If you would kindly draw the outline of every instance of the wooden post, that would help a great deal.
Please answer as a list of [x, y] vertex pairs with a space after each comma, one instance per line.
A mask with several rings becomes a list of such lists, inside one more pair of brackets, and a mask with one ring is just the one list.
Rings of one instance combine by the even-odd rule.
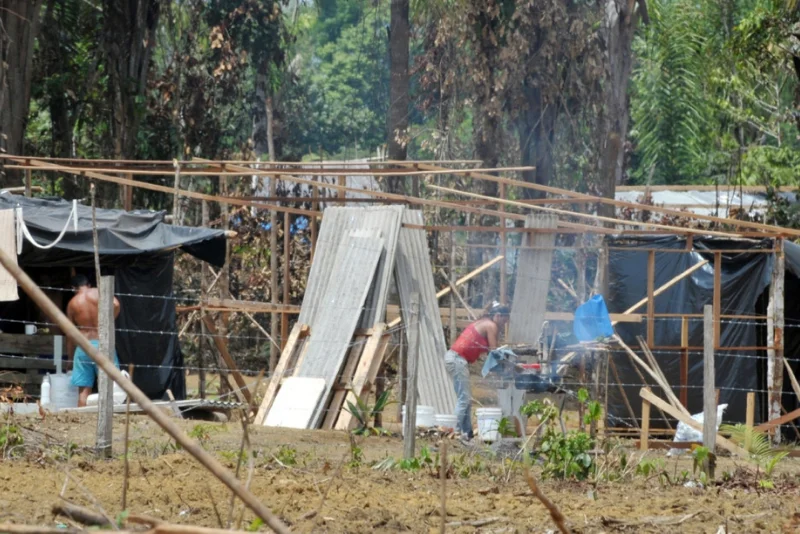
[[[206, 395], [205, 351], [207, 345], [207, 332], [205, 323], [202, 319], [205, 312], [201, 304], [200, 315], [200, 331], [201, 335], [198, 344], [198, 364], [199, 394], [201, 399], [205, 399]], [[206, 302], [208, 297], [208, 289], [209, 267], [207, 263], [203, 261], [201, 264], [201, 303]], [[207, 200], [203, 200], [201, 206], [202, 227], [208, 227], [209, 223], [209, 208]]]
[[[773, 420], [781, 417], [781, 400], [783, 389], [783, 379], [784, 371], [783, 348], [784, 306], [785, 262], [782, 244], [782, 239], [775, 239], [775, 259], [770, 288], [767, 318], [767, 346], [771, 348], [767, 349], [767, 373], [768, 407], [767, 420]], [[773, 436], [773, 440], [776, 444], [781, 442], [780, 427], [777, 426]]]
[[[640, 441], [640, 450], [647, 451], [648, 447], [650, 420], [650, 415], [651, 403], [647, 400], [643, 398], [642, 401], [642, 408], [641, 415], [642, 419]], [[650, 388], [643, 388], [649, 391]]]
[[180, 163], [176, 160], [174, 160], [175, 173], [174, 180], [173, 208], [173, 218], [172, 220], [174, 225], [179, 225], [180, 221], [179, 207], [180, 203], [180, 197], [179, 193], [180, 189]]
[[[339, 175], [338, 178], [338, 185], [344, 187], [346, 187], [347, 180], [346, 179], [346, 175]], [[346, 197], [346, 190], [341, 188], [339, 188], [337, 194], [338, 198], [344, 200]]]
[[[133, 187], [129, 185], [125, 185], [123, 190], [124, 194], [124, 199], [123, 206], [126, 211], [132, 211]], [[127, 173], [126, 176], [127, 179], [133, 181], [133, 173]]]
[[721, 284], [722, 262], [722, 256], [721, 252], [714, 252], [714, 271], [713, 294], [713, 309], [714, 347], [719, 347], [720, 340], [721, 320]]
[[[715, 385], [714, 322], [714, 313], [711, 305], [704, 305], [704, 385], [703, 389], [704, 403], [703, 443], [710, 453], [714, 453], [716, 445], [716, 430], [717, 408]], [[704, 462], [704, 469], [710, 480], [714, 477], [714, 462], [708, 457]]]
[[25, 170], [25, 197], [31, 198], [32, 194], [32, 170], [29, 168]]
[[[283, 303], [288, 306], [290, 302], [291, 275], [290, 274], [290, 258], [291, 250], [290, 213], [284, 212], [284, 232], [283, 269]], [[289, 315], [285, 313], [281, 313], [281, 342], [283, 347], [288, 339], [289, 332], [288, 323]]]
[[654, 320], [655, 310], [655, 297], [654, 293], [655, 289], [655, 251], [652, 250], [648, 252], [647, 279], [647, 342], [650, 347], [655, 346], [654, 334], [655, 330]]
[[[585, 388], [587, 384], [586, 371], [586, 351], [581, 349], [579, 372], [579, 383], [581, 388]], [[578, 403], [578, 416], [579, 430], [584, 433], [585, 430], [584, 416], [585, 410], [584, 403]]]
[[[230, 298], [230, 266], [231, 248], [230, 241], [226, 239], [226, 247], [225, 262], [220, 275], [219, 287], [221, 296], [224, 300]], [[230, 393], [228, 377], [227, 366], [218, 364], [221, 359], [217, 358], [220, 378], [220, 386], [218, 390], [220, 394]], [[221, 312], [221, 326], [217, 335], [227, 338], [229, 331], [229, 318], [230, 314], [226, 312]], [[222, 227], [224, 231], [229, 229], [229, 207], [228, 203], [220, 203]], [[229, 190], [228, 178], [225, 176], [220, 176], [220, 188], [222, 192], [222, 196], [228, 196]], [[225, 171], [225, 164], [221, 167]]]
[[[449, 297], [450, 309], [449, 331], [450, 345], [452, 346], [455, 342], [457, 338], [457, 321], [456, 314], [457, 312], [455, 294], [451, 293]], [[455, 283], [455, 266], [456, 252], [455, 243], [456, 235], [454, 231], [450, 232], [451, 243], [449, 273], [451, 285]]]
[[689, 350], [689, 318], [685, 316], [681, 316], [681, 350], [679, 368], [680, 366], [680, 401], [683, 406], [688, 409], [688, 398]]
[[[97, 454], [104, 458], [110, 458], [112, 454], [113, 402], [113, 383], [105, 372], [98, 368], [98, 417], [96, 446]], [[98, 285], [99, 299], [98, 309], [99, 349], [100, 354], [113, 360], [115, 349], [114, 312], [114, 276], [102, 276]]]
[[[274, 210], [270, 210], [270, 302], [274, 305], [278, 306], [278, 262], [277, 221], [277, 214]], [[279, 339], [279, 315], [273, 312], [270, 317], [270, 332], [273, 339]], [[270, 351], [269, 369], [272, 373], [277, 365], [281, 351], [272, 344]], [[270, 183], [270, 197], [277, 197], [277, 176], [273, 175], [269, 177]], [[287, 340], [281, 338], [280, 343], [282, 348]]]
[[417, 396], [417, 388], [419, 345], [419, 294], [415, 291], [411, 296], [411, 312], [410, 316], [411, 322], [407, 326], [408, 336], [407, 369], [408, 375], [406, 387], [406, 414], [404, 428], [404, 458], [409, 459], [415, 457], [415, 443]]
[[[310, 261], [313, 262], [317, 238], [317, 216], [311, 216], [309, 221], [310, 225], [310, 239], [311, 243], [310, 256]], [[318, 202], [319, 196], [319, 188], [315, 183], [312, 187], [312, 198], [314, 201], [312, 204], [312, 209], [315, 210], [322, 211], [322, 206], [320, 202]], [[316, 181], [318, 177], [314, 176], [312, 180]]]
[[748, 392], [746, 399], [746, 426], [749, 430], [745, 435], [745, 440], [744, 449], [750, 450], [752, 436], [751, 434], [754, 426], [755, 412], [755, 404], [756, 396], [755, 392]]
[[[506, 269], [507, 263], [503, 263], [500, 267], [500, 286], [499, 290], [500, 302], [505, 305], [507, 302], [507, 276]], [[505, 233], [506, 223], [506, 217], [500, 217], [500, 226], [502, 231], [498, 234], [501, 241], [501, 251], [500, 253], [504, 258], [507, 257], [507, 234]], [[507, 198], [506, 184], [502, 183], [499, 187], [501, 200], [506, 200]], [[506, 209], [505, 202], [500, 202], [498, 206], [498, 211], [505, 212]]]

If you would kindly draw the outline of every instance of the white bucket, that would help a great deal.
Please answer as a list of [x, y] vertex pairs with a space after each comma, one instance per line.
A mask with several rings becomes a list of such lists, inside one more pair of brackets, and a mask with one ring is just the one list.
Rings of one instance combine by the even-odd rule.
[[458, 420], [456, 416], [449, 414], [436, 414], [435, 417], [437, 427], [448, 429], [456, 429]]
[[[437, 424], [435, 417], [435, 412], [434, 408], [430, 406], [418, 405], [416, 411], [416, 427], [419, 428], [421, 427], [426, 428], [435, 427]], [[405, 404], [402, 408], [402, 428], [405, 429], [406, 407]]]
[[478, 428], [478, 434], [483, 441], [491, 442], [501, 439], [498, 430], [499, 423], [502, 417], [502, 410], [499, 408], [477, 408], [476, 412]]
[[50, 404], [49, 409], [55, 411], [64, 408], [73, 408], [78, 406], [78, 388], [71, 385], [70, 383], [72, 372], [61, 374], [53, 374], [49, 375], [51, 384], [50, 393]]

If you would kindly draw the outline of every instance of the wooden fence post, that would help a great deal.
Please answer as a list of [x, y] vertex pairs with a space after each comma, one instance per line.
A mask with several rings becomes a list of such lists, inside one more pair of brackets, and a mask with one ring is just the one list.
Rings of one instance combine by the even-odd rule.
[[[98, 416], [96, 446], [97, 454], [102, 457], [109, 459], [112, 455], [113, 401], [113, 383], [105, 372], [98, 367]], [[115, 352], [114, 309], [114, 276], [102, 276], [98, 285], [99, 295], [99, 315], [98, 319], [99, 337], [99, 351], [101, 355], [105, 355], [113, 359]]]
[[[643, 397], [642, 402], [642, 406], [641, 417], [642, 419], [640, 441], [640, 450], [644, 451], [648, 451], [649, 442], [648, 444], [649, 436], [650, 417], [651, 403]], [[643, 388], [648, 390], [650, 388]]]
[[[703, 444], [710, 453], [714, 453], [716, 444], [717, 404], [715, 386], [715, 356], [714, 352], [715, 342], [714, 314], [712, 305], [704, 305], [704, 385], [703, 390], [704, 402]], [[704, 462], [704, 469], [710, 480], [714, 477], [714, 462], [708, 457]]]
[[411, 296], [411, 307], [410, 322], [407, 326], [408, 333], [407, 369], [406, 400], [406, 413], [404, 425], [404, 458], [409, 459], [415, 457], [416, 410], [417, 406], [417, 389], [419, 342], [419, 293], [415, 292]]
[[755, 392], [748, 392], [746, 399], [746, 427], [749, 429], [745, 436], [745, 442], [744, 447], [746, 450], [750, 450], [752, 435], [752, 430], [754, 426], [755, 412]]
[[[455, 296], [452, 292], [449, 297], [449, 307], [450, 311], [449, 328], [449, 333], [450, 345], [454, 344], [457, 338], [457, 310]], [[450, 256], [449, 275], [451, 283], [455, 283], [456, 279], [455, 266], [456, 251], [455, 244], [456, 235], [454, 231], [450, 231], [450, 236], [451, 243], [450, 252]]]

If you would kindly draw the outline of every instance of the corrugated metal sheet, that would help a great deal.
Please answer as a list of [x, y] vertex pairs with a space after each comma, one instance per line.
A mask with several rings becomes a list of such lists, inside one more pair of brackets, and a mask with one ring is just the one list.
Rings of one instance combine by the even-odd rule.
[[[717, 215], [721, 217], [728, 217], [729, 209], [742, 210], [749, 213], [757, 213], [762, 212], [769, 206], [766, 197], [763, 193], [742, 192], [726, 186], [720, 188], [719, 192], [713, 191], [682, 191], [662, 190], [649, 192], [655, 205], [670, 208], [685, 209], [691, 212], [703, 215]], [[619, 191], [614, 195], [617, 200], [632, 202], [641, 202], [645, 191]], [[792, 193], [784, 191], [778, 194], [791, 202], [796, 202], [796, 196]]]
[[325, 379], [325, 389], [308, 428], [317, 428], [324, 417], [332, 389], [343, 365], [352, 339], [374, 280], [379, 261], [384, 254], [384, 241], [377, 230], [362, 230], [358, 229], [347, 233], [341, 241], [330, 274], [330, 283], [327, 287], [311, 330], [305, 357], [295, 376]]
[[[419, 404], [433, 406], [440, 414], [453, 414], [455, 406], [455, 396], [453, 386], [444, 366], [444, 355], [447, 349], [436, 294], [430, 256], [425, 231], [420, 229], [401, 228], [395, 271], [400, 298], [404, 324], [409, 325], [410, 297], [415, 290], [419, 292], [420, 303], [419, 358], [418, 378]], [[407, 224], [424, 225], [423, 212], [416, 210], [406, 210], [403, 216], [403, 222]]]
[[355, 229], [374, 230], [380, 233], [384, 244], [384, 250], [379, 263], [375, 279], [375, 290], [370, 294], [365, 311], [359, 324], [359, 328], [371, 328], [375, 323], [384, 321], [385, 312], [394, 264], [398, 238], [404, 206], [390, 206], [388, 207], [333, 207], [325, 210], [300, 314], [299, 321], [304, 324], [312, 325], [320, 309], [322, 296], [331, 281], [331, 275], [338, 246], [343, 237]]
[[[520, 249], [513, 302], [510, 319], [508, 343], [534, 343], [538, 340], [545, 315], [550, 284], [553, 250], [542, 250]], [[526, 217], [525, 228], [555, 228], [557, 224], [557, 217], [550, 215], [530, 214]], [[555, 233], [535, 233], [528, 242], [529, 246], [540, 247], [552, 247], [555, 242]]]

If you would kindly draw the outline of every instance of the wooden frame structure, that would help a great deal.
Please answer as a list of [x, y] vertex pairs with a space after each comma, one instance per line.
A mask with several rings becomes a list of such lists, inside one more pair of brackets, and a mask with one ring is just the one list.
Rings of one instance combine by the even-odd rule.
[[[355, 169], [347, 162], [305, 163], [197, 160], [176, 162], [169, 161], [93, 160], [42, 158], [0, 155], [6, 168], [25, 169], [25, 193], [31, 194], [33, 173], [62, 173], [119, 185], [125, 209], [131, 209], [134, 187], [171, 195], [175, 207], [181, 199], [219, 203], [225, 212], [233, 206], [263, 209], [284, 216], [284, 225], [292, 215], [309, 217], [312, 258], [324, 206], [346, 203], [399, 203], [436, 210], [446, 210], [482, 218], [482, 226], [426, 224], [422, 228], [434, 233], [485, 232], [499, 236], [497, 248], [504, 257], [509, 251], [535, 247], [510, 245], [505, 237], [512, 233], [602, 234], [629, 235], [686, 235], [687, 250], [636, 249], [648, 254], [646, 312], [626, 315], [624, 320], [647, 321], [646, 340], [652, 349], [680, 351], [680, 397], [685, 406], [690, 352], [701, 348], [688, 346], [688, 322], [701, 314], [661, 315], [654, 310], [655, 253], [691, 253], [693, 235], [711, 235], [733, 239], [770, 238], [775, 243], [771, 249], [758, 250], [729, 248], [713, 252], [714, 273], [715, 350], [767, 350], [769, 375], [769, 419], [780, 417], [779, 398], [783, 388], [783, 237], [800, 237], [800, 231], [754, 222], [736, 220], [605, 198], [526, 182], [489, 173], [515, 172], [531, 168], [515, 167], [501, 169], [455, 168], [444, 165], [471, 165], [479, 162], [383, 161], [357, 164], [363, 168]], [[766, 316], [743, 316], [722, 314], [719, 269], [724, 253], [774, 253], [778, 259], [770, 293], [770, 307]], [[280, 344], [301, 360], [309, 328], [297, 324], [289, 331], [290, 317], [300, 309], [289, 302], [286, 284], [281, 291], [274, 290], [271, 303], [237, 302], [223, 293], [219, 299], [208, 296], [208, 286], [203, 286], [204, 298], [199, 304], [178, 311], [197, 312], [208, 331], [207, 312], [221, 312], [224, 322], [229, 312], [270, 313], [281, 316]], [[375, 379], [374, 358], [381, 359], [386, 351], [386, 334], [374, 334], [382, 325], [374, 325], [372, 334], [357, 334], [354, 344], [365, 348], [360, 354], [350, 353], [331, 410], [339, 416], [325, 422], [326, 428], [342, 427], [348, 419], [341, 407], [353, 393], [364, 392]], [[458, 176], [462, 179], [496, 184], [498, 199], [434, 185], [428, 187], [438, 198], [401, 195], [347, 186], [347, 176], [371, 176], [393, 179]], [[309, 187], [312, 195], [307, 198], [256, 197], [231, 194], [210, 195], [181, 187], [181, 182], [196, 176], [218, 178], [224, 192], [233, 181], [263, 176]], [[727, 319], [763, 320], [768, 323], [768, 343], [758, 347], [721, 347], [719, 343], [719, 323]], [[710, 225], [714, 228], [682, 227], [610, 217], [603, 218], [564, 209], [570, 205], [601, 204]], [[668, 316], [681, 321], [681, 346], [655, 346], [653, 322]], [[531, 229], [522, 227], [527, 212], [549, 212], [559, 218], [556, 229]], [[450, 321], [454, 312], [456, 328], [468, 320], [468, 309], [460, 306], [440, 309], [443, 320]], [[511, 193], [529, 189], [549, 196], [535, 200], [510, 200]], [[500, 269], [500, 300], [506, 301], [507, 273], [505, 268]], [[172, 186], [138, 180], [142, 176], [173, 178]], [[548, 311], [546, 320], [568, 320], [568, 315]], [[283, 246], [284, 255], [292, 254], [286, 231]], [[283, 265], [283, 280], [289, 280], [289, 261]], [[544, 247], [556, 249], [598, 248], [587, 245], [567, 247]], [[271, 241], [276, 244], [276, 226], [273, 222]], [[226, 353], [224, 337], [216, 348]], [[291, 376], [291, 368], [273, 370]], [[297, 203], [312, 204], [312, 209], [297, 207]], [[495, 219], [497, 226], [487, 225], [487, 219]], [[347, 198], [354, 194], [367, 198]], [[394, 316], [386, 317], [391, 326]]]

